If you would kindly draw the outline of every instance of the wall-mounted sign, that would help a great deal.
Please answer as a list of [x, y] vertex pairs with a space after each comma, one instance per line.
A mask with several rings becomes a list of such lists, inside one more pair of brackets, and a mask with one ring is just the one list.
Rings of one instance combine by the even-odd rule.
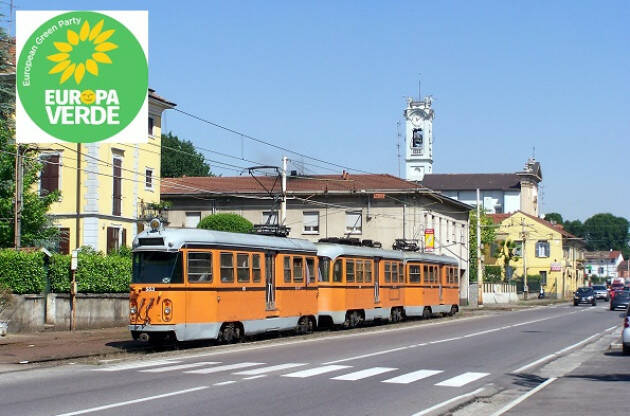
[[425, 250], [426, 252], [430, 252], [434, 251], [434, 229], [425, 229]]
[[562, 271], [562, 264], [558, 262], [552, 262], [550, 266], [550, 271]]
[[383, 193], [375, 193], [374, 195], [373, 193], [373, 198], [376, 199], [385, 199], [385, 194]]
[[16, 18], [16, 50], [18, 58], [16, 73], [17, 94], [16, 101], [16, 141], [25, 143], [68, 142], [80, 143], [104, 141], [125, 142], [146, 142], [148, 119], [148, 12], [144, 11], [18, 11]]

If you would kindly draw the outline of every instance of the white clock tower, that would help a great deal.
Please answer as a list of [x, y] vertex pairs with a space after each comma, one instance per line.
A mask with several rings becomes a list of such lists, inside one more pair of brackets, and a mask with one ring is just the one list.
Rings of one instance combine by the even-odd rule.
[[406, 134], [406, 156], [405, 160], [406, 168], [406, 180], [413, 181], [422, 181], [425, 174], [432, 174], [432, 146], [433, 142], [432, 135], [432, 123], [434, 116], [434, 112], [431, 107], [433, 99], [429, 96], [419, 101], [415, 101], [409, 97], [407, 107], [404, 111]]

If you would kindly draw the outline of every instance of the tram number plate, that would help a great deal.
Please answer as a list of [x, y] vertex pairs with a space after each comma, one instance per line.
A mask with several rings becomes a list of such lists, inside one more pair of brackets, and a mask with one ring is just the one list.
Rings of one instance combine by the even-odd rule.
[[145, 291], [148, 292], [153, 292], [155, 291], [155, 287], [145, 287]]

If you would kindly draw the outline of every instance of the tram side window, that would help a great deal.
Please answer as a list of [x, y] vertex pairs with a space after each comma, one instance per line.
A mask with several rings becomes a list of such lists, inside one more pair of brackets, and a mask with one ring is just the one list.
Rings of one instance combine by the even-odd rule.
[[372, 262], [369, 260], [365, 260], [364, 263], [364, 281], [367, 283], [371, 283], [372, 279]]
[[285, 256], [284, 259], [284, 282], [287, 283], [291, 283], [291, 260], [290, 256]]
[[354, 283], [355, 279], [354, 260], [350, 259], [345, 259], [346, 265], [346, 282], [350, 283]]
[[249, 283], [250, 281], [249, 255], [248, 253], [237, 253], [237, 281], [240, 283]]
[[188, 254], [188, 279], [189, 283], [208, 283], [212, 282], [212, 254], [209, 252], [192, 252]]
[[220, 275], [222, 283], [234, 283], [234, 266], [233, 261], [234, 263], [233, 253], [228, 253], [222, 252], [220, 255]]
[[396, 263], [392, 263], [392, 275], [391, 280], [393, 283], [397, 283], [398, 281], [398, 266]]
[[436, 283], [438, 279], [437, 278], [437, 268], [434, 266], [430, 266], [429, 269], [429, 282], [432, 283]]
[[304, 281], [303, 261], [302, 257], [295, 256], [294, 258], [293, 256], [293, 281], [297, 283], [300, 283]]
[[324, 258], [320, 257], [319, 262], [319, 280], [323, 282], [328, 282], [330, 279], [329, 275], [330, 265], [330, 261], [328, 258]]
[[363, 266], [364, 264], [362, 260], [356, 260], [356, 282], [358, 283], [362, 283], [363, 281], [363, 273], [364, 275]]
[[342, 260], [338, 260], [334, 262], [333, 271], [333, 282], [342, 282]]
[[252, 267], [253, 283], [257, 283], [261, 281], [261, 254], [252, 254]]
[[316, 281], [315, 272], [315, 262], [314, 258], [308, 257], [306, 259], [306, 269], [308, 281], [309, 283], [313, 283]]
[[401, 283], [405, 283], [406, 280], [405, 279], [404, 268], [402, 263], [398, 263], [398, 270], [399, 282]]
[[410, 265], [409, 268], [409, 282], [412, 283], [419, 283], [420, 281], [420, 266], [416, 265]]
[[384, 265], [385, 278], [385, 282], [387, 282], [388, 283], [392, 281], [392, 276], [391, 263], [389, 262], [385, 262]]
[[425, 265], [424, 264], [423, 269], [424, 283], [429, 283], [430, 281], [429, 270], [429, 266]]
[[450, 269], [449, 267], [448, 283], [453, 284], [457, 284], [457, 269], [452, 267]]

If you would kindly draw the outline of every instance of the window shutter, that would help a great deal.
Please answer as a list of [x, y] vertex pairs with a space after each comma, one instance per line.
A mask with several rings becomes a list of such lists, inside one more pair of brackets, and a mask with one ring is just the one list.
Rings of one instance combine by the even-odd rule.
[[188, 228], [197, 228], [201, 218], [201, 213], [199, 212], [187, 212], [186, 214], [185, 223], [185, 227]]
[[127, 235], [127, 231], [124, 227], [122, 230], [122, 238], [121, 247], [125, 247], [127, 246], [126, 239]]
[[68, 228], [60, 228], [59, 231], [59, 250], [58, 250], [60, 254], [69, 254], [70, 252], [69, 248], [70, 238], [70, 229]]
[[304, 226], [307, 227], [317, 227], [319, 224], [319, 218], [318, 213], [304, 213], [304, 219], [303, 217]]
[[41, 158], [43, 164], [40, 179], [40, 196], [44, 196], [59, 189], [59, 155], [49, 155]]
[[122, 184], [121, 175], [122, 171], [121, 166], [122, 160], [115, 158], [113, 161], [113, 196], [112, 203], [113, 201], [112, 215], [119, 216], [121, 215], [122, 201]]

